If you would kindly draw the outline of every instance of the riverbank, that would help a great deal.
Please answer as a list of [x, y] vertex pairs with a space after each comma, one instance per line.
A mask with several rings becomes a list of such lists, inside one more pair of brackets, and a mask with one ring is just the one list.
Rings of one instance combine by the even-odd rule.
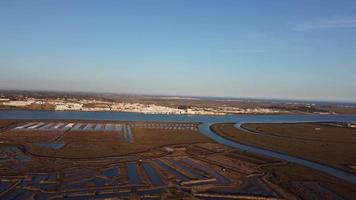
[[48, 120], [0, 120], [1, 128], [0, 140], [4, 143], [14, 143], [29, 147], [34, 155], [45, 157], [76, 159], [83, 158], [90, 158], [113, 157], [143, 152], [163, 146], [168, 145], [186, 144], [206, 142], [214, 142], [198, 132], [198, 123], [162, 122], [149, 123], [145, 122], [111, 121], [79, 120], [56, 120], [50, 119]]
[[[352, 178], [335, 170], [330, 170], [324, 166], [316, 166], [310, 162], [301, 167], [305, 161], [295, 159], [291, 156], [273, 154], [269, 158], [270, 152], [262, 152], [257, 148], [251, 149], [247, 152], [231, 140], [222, 141], [220, 136], [210, 131], [210, 125], [215, 122], [231, 120], [238, 121], [282, 121], [325, 120], [331, 118], [320, 118], [320, 116], [233, 116], [221, 116], [217, 117], [209, 116], [198, 117], [194, 116], [148, 115], [120, 113], [116, 114], [95, 112], [90, 113], [70, 112], [9, 112], [5, 114], [0, 112], [0, 117], [17, 118], [22, 120], [9, 120], [5, 124], [5, 131], [9, 144], [15, 144], [26, 141], [22, 146], [32, 147], [40, 142], [34, 154], [32, 149], [27, 148], [24, 154], [15, 155], [7, 152], [20, 152], [14, 147], [0, 146], [5, 154], [4, 160], [7, 165], [2, 164], [4, 177], [8, 177], [10, 171], [15, 175], [19, 175], [19, 169], [13, 169], [13, 166], [24, 168], [28, 174], [38, 173], [57, 172], [61, 174], [69, 173], [68, 177], [76, 176], [80, 177], [87, 170], [87, 176], [97, 184], [105, 180], [111, 189], [135, 187], [152, 187], [153, 181], [144, 170], [143, 164], [148, 162], [157, 172], [169, 189], [162, 190], [163, 193], [177, 194], [176, 191], [170, 192], [174, 184], [178, 191], [184, 187], [185, 193], [178, 193], [178, 196], [198, 196], [240, 197], [239, 191], [247, 192], [249, 198], [261, 197], [261, 193], [266, 197], [290, 199], [297, 198], [307, 199], [311, 194], [323, 200], [327, 197], [350, 199], [354, 196]], [[111, 178], [104, 177], [107, 169], [112, 167], [120, 169], [119, 186], [112, 185]], [[77, 185], [77, 180], [67, 180], [66, 176], [61, 176], [56, 184], [75, 188], [71, 184]], [[333, 116], [332, 120], [341, 121], [355, 119], [351, 116], [344, 118], [334, 118], [339, 116]], [[137, 175], [141, 178], [143, 186], [137, 184]], [[100, 187], [87, 186], [93, 190], [102, 191]], [[187, 195], [187, 186], [195, 189]], [[72, 189], [71, 194], [76, 195], [80, 193]], [[218, 184], [216, 188], [211, 188], [211, 184]], [[87, 167], [97, 168], [92, 172]], [[31, 164], [26, 159], [34, 159]], [[15, 165], [15, 162], [28, 162]], [[290, 160], [290, 164], [282, 160]], [[57, 144], [63, 142], [63, 147]]]
[[216, 124], [212, 126], [213, 131], [224, 137], [237, 142], [279, 152], [317, 162], [322, 163], [339, 168], [352, 173], [356, 173], [350, 166], [354, 166], [356, 163], [356, 154], [353, 149], [356, 149], [356, 141], [354, 136], [356, 135], [356, 129], [343, 128], [330, 126], [319, 123], [308, 123], [286, 124], [275, 123], [273, 124], [252, 124], [254, 123], [241, 125], [248, 130], [238, 129], [232, 124]]

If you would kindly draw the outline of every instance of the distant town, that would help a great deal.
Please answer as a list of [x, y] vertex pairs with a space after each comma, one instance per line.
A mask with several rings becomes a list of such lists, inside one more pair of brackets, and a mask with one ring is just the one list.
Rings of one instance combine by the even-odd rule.
[[66, 100], [60, 99], [45, 99], [47, 100], [30, 98], [23, 100], [13, 100], [2, 98], [0, 101], [2, 107], [8, 107], [26, 109], [55, 110], [53, 111], [102, 111], [125, 112], [131, 112], [149, 114], [177, 114], [200, 115], [215, 115], [238, 114], [266, 114], [281, 113], [285, 113], [288, 111], [284, 111], [275, 109], [261, 108], [247, 109], [232, 107], [206, 108], [197, 107], [183, 108], [174, 108], [170, 107], [151, 104], [146, 105], [139, 103], [122, 103], [112, 102], [93, 100], [84, 100], [70, 99]]
[[157, 97], [135, 96], [119, 96], [104, 94], [78, 94], [34, 92], [8, 91], [0, 92], [0, 109], [40, 110], [59, 111], [94, 111], [117, 112], [128, 112], [150, 114], [164, 114], [187, 115], [220, 115], [243, 114], [335, 114], [345, 114], [355, 112], [355, 108], [351, 106], [342, 106], [338, 105], [328, 106], [320, 106], [309, 103], [273, 102], [240, 100], [222, 99], [215, 100], [211, 99], [185, 98], [173, 97]]

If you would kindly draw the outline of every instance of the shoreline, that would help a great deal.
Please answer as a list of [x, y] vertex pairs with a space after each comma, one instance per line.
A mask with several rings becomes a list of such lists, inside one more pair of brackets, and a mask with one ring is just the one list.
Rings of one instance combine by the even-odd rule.
[[312, 115], [329, 116], [356, 115], [356, 113], [352, 114], [326, 113], [313, 113], [297, 112], [275, 113], [237, 113], [215, 114], [189, 114], [183, 113], [185, 114], [169, 113], [150, 113], [140, 112], [118, 111], [110, 111], [102, 110], [104, 111], [97, 110], [99, 111], [89, 110], [61, 110], [39, 109], [22, 109], [24, 108], [18, 109], [10, 109], [6, 108], [4, 109], [0, 108], [0, 112], [5, 111], [5, 112], [12, 111], [25, 111], [32, 112], [30, 111], [39, 112], [45, 112], [58, 113], [62, 112], [73, 113], [99, 113], [97, 112], [104, 113], [123, 113], [132, 114], [153, 115], [162, 115], [191, 116], [242, 116], [256, 116], [261, 115], [266, 116], [268, 115], [275, 116], [292, 115], [290, 116], [307, 115], [305, 116]]

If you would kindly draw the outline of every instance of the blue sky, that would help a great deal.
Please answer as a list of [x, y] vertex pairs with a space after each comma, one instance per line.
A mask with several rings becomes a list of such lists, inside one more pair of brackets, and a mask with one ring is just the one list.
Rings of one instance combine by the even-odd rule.
[[0, 5], [0, 89], [22, 89], [105, 92], [147, 94], [268, 98], [321, 100], [356, 101], [356, 1], [330, 0], [270, 0], [178, 0], [111, 0], [98, 1], [90, 0], [1, 0]]

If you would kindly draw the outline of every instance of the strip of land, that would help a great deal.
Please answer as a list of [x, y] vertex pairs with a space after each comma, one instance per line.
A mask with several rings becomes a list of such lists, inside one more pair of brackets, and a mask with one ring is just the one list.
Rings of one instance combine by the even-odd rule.
[[0, 198], [5, 199], [17, 198], [22, 199], [32, 198], [37, 199], [53, 198], [58, 199], [75, 199], [110, 198], [119, 197], [123, 199], [204, 199], [208, 198], [217, 199], [339, 199], [351, 199], [355, 196], [354, 185], [311, 169], [279, 160], [245, 152], [216, 143], [199, 132], [198, 123], [166, 122], [139, 122], [117, 121], [77, 120], [0, 120], [0, 138], [2, 142], [0, 146]]
[[0, 90], [0, 109], [19, 110], [36, 110], [59, 111], [92, 111], [129, 112], [151, 114], [174, 114], [178, 115], [182, 114], [195, 115], [218, 115], [241, 114], [267, 114], [271, 115], [286, 114], [356, 114], [356, 105], [351, 103], [302, 102], [298, 101], [269, 100], [247, 99], [221, 98], [187, 97], [152, 96], [138, 95], [95, 94], [96, 93], [73, 93], [57, 92], [23, 91], [4, 91]]
[[356, 173], [352, 167], [356, 165], [356, 152], [354, 151], [356, 148], [356, 129], [342, 126], [334, 123], [302, 123], [284, 124], [244, 124], [241, 126], [247, 130], [235, 128], [234, 124], [216, 124], [211, 127], [217, 133], [222, 136], [240, 143], [251, 145], [271, 150], [280, 152], [329, 165], [351, 172]]

